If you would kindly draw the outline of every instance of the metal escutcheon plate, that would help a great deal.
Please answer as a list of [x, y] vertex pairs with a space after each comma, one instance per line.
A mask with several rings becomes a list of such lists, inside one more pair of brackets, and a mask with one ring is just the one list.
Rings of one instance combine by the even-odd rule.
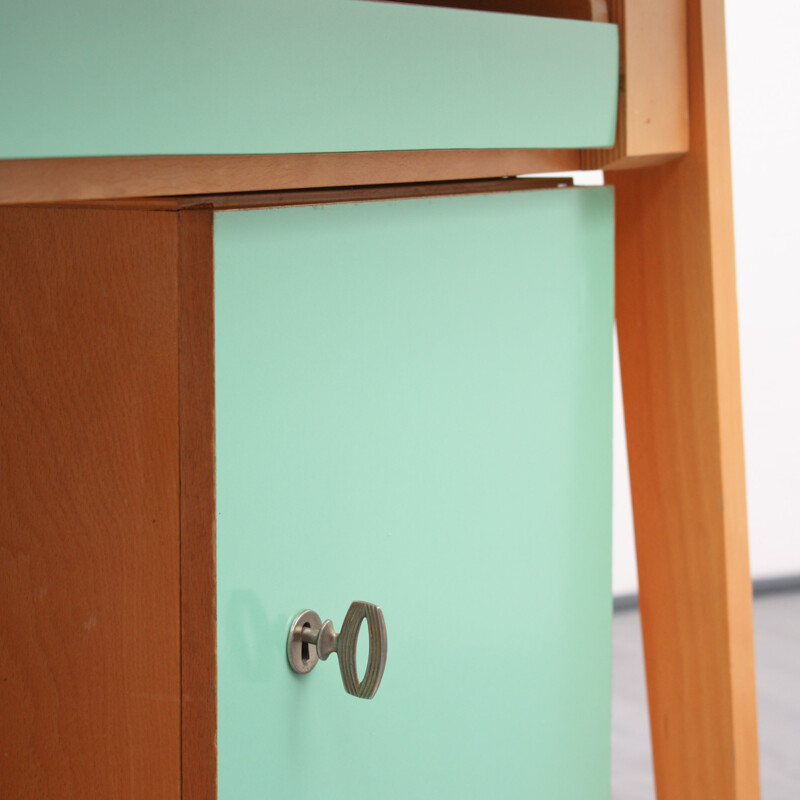
[[297, 673], [304, 674], [310, 672], [316, 665], [319, 659], [317, 648], [303, 640], [303, 630], [319, 630], [322, 623], [320, 616], [312, 610], [305, 610], [293, 620], [287, 641], [287, 656], [292, 669]]

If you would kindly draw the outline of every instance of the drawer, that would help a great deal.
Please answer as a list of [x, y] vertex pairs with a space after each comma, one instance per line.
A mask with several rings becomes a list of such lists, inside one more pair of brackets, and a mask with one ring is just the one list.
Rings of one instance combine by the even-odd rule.
[[[493, 797], [600, 798], [608, 796], [610, 719], [610, 523], [613, 206], [610, 188], [417, 199], [320, 207], [218, 212], [215, 217], [218, 689], [219, 800], [271, 797], [402, 800], [414, 797]], [[305, 676], [292, 673], [286, 660], [287, 625], [306, 607], [339, 624], [354, 599], [377, 603], [384, 611], [389, 643], [385, 674], [374, 700], [346, 695], [334, 655]]]
[[167, 154], [262, 154], [468, 148], [570, 148], [613, 145], [618, 87], [618, 49], [616, 25], [361, 0], [147, 0], [134, 3], [45, 0], [35, 4], [7, 3], [0, 28], [0, 104], [4, 111], [0, 140], [0, 159]]

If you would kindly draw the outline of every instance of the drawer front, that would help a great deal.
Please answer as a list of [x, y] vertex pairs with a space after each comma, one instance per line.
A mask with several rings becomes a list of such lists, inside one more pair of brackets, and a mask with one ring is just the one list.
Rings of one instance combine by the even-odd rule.
[[106, 0], [44, 0], [36, 3], [5, 3], [0, 31], [0, 107], [4, 110], [0, 136], [0, 158], [173, 154], [242, 154], [426, 149], [606, 146], [613, 144], [618, 82], [616, 25], [357, 0], [140, 0], [134, 3], [111, 3]]
[[[613, 205], [612, 189], [598, 188], [220, 213], [215, 217], [218, 542], [219, 797], [225, 800], [271, 797], [389, 800], [419, 797], [536, 797], [556, 799], [609, 797], [611, 388]], [[296, 676], [287, 664], [286, 639], [290, 620], [307, 607], [339, 624], [353, 600], [373, 601], [384, 609], [389, 645], [384, 679], [373, 701], [345, 694], [334, 655], [308, 675]]]

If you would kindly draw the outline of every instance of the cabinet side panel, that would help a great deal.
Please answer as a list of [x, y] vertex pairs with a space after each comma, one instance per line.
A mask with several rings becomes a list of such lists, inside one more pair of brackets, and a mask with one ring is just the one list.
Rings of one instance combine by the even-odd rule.
[[0, 608], [0, 796], [10, 798], [176, 798], [180, 790], [180, 657], [178, 498], [177, 245], [175, 215], [154, 212], [8, 208], [0, 211]]

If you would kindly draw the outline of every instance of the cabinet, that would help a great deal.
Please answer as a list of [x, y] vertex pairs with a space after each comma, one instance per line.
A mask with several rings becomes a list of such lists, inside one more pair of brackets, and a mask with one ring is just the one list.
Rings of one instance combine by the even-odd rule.
[[[534, 789], [559, 797], [608, 789], [609, 683], [610, 354], [612, 314], [612, 195], [610, 189], [519, 191], [540, 184], [518, 180], [438, 187], [446, 196], [306, 207], [226, 210], [227, 198], [101, 208], [3, 208], [3, 314], [9, 380], [3, 390], [19, 431], [6, 448], [6, 506], [13, 522], [3, 548], [9, 644], [3, 670], [18, 691], [4, 699], [17, 736], [3, 744], [16, 766], [3, 785], [7, 795], [157, 797], [214, 795], [218, 741], [220, 798], [315, 793], [325, 775], [343, 770], [350, 778], [327, 792], [362, 797], [434, 793]], [[372, 702], [346, 696], [334, 663], [299, 678], [289, 671], [285, 653], [288, 622], [305, 605], [337, 620], [355, 598], [381, 603], [388, 621], [390, 653], [383, 685]], [[105, 741], [102, 755], [88, 744]]]
[[[722, 8], [717, 0], [610, 3], [611, 22], [619, 24], [622, 60], [617, 71], [616, 27], [364, 2], [198, 3], [53, 3], [6, 5], [0, 30], [1, 103], [6, 113], [0, 139], [0, 510], [0, 793], [5, 797], [217, 797], [217, 635], [224, 646], [228, 623], [217, 613], [215, 376], [217, 346], [214, 326], [214, 226], [225, 210], [442, 194], [516, 192], [521, 174], [603, 166], [616, 192], [616, 319], [618, 324], [636, 526], [656, 779], [660, 798], [757, 798], [758, 766], [741, 428]], [[390, 667], [374, 708], [389, 708], [402, 668], [405, 615], [397, 615], [374, 587], [390, 622]], [[328, 599], [317, 581], [294, 599], [290, 614], [309, 604], [338, 622], [351, 593]], [[558, 582], [604, 574], [569, 537], [552, 547], [573, 547]], [[483, 630], [467, 630], [470, 646], [456, 650], [465, 680], [486, 668], [480, 657]], [[253, 645], [258, 614], [239, 614], [245, 666], [259, 666], [263, 652]], [[286, 38], [252, 21], [274, 12], [315, 36]], [[451, 427], [488, 397], [484, 384], [455, 398]], [[591, 745], [607, 708], [593, 707], [590, 730], [570, 731], [564, 748]], [[324, 666], [294, 687], [315, 694], [336, 683], [335, 666]], [[505, 646], [536, 661], [532, 643], [501, 619]], [[597, 456], [572, 475], [595, 508], [606, 489], [585, 476]], [[483, 518], [477, 492], [462, 492], [464, 532]], [[459, 345], [479, 338], [479, 327], [467, 329], [437, 375], [456, 374]], [[316, 23], [340, 11], [352, 24], [333, 39]], [[561, 688], [595, 681], [578, 661], [569, 663]], [[513, 244], [527, 259], [530, 228], [498, 241], [498, 253]], [[585, 364], [588, 389], [601, 391], [600, 352]], [[568, 306], [598, 313], [607, 287]], [[532, 589], [557, 582], [537, 561], [529, 575]], [[544, 479], [554, 481], [575, 451], [565, 447]], [[587, 582], [563, 600], [581, 605], [599, 586]], [[328, 432], [351, 440], [346, 408]], [[566, 11], [576, 5], [526, 0], [525, 8]], [[441, 320], [457, 321], [458, 295], [448, 296]], [[579, 346], [585, 330], [576, 328], [552, 347]], [[553, 264], [574, 245], [561, 229]], [[390, 253], [395, 260], [418, 245], [411, 235]], [[567, 359], [547, 375], [566, 392], [561, 371], [574, 363]], [[397, 418], [396, 437], [415, 406], [412, 397]], [[495, 312], [496, 332], [520, 319]], [[497, 690], [506, 698], [512, 681], [501, 670]], [[531, 317], [519, 331], [533, 331], [550, 317]], [[480, 430], [487, 462], [500, 458]], [[371, 506], [350, 504], [340, 512], [367, 515]], [[482, 488], [509, 495], [515, 487], [497, 482]], [[391, 28], [396, 39], [357, 35]], [[473, 380], [496, 375], [479, 361]], [[460, 458], [456, 475], [469, 477], [469, 458]], [[370, 703], [350, 702], [351, 713], [369, 713]], [[600, 771], [569, 772], [576, 784]], [[520, 402], [497, 425], [520, 418]], [[520, 553], [541, 543], [533, 537], [520, 541]], [[619, 111], [615, 144], [610, 146], [616, 100]], [[442, 258], [421, 279], [437, 280]], [[594, 226], [596, 207], [575, 229]], [[577, 409], [553, 408], [555, 422]], [[550, 762], [533, 780], [550, 781]], [[284, 744], [300, 729], [292, 717]], [[341, 445], [337, 457], [362, 455]], [[430, 472], [435, 457], [417, 459]]]

